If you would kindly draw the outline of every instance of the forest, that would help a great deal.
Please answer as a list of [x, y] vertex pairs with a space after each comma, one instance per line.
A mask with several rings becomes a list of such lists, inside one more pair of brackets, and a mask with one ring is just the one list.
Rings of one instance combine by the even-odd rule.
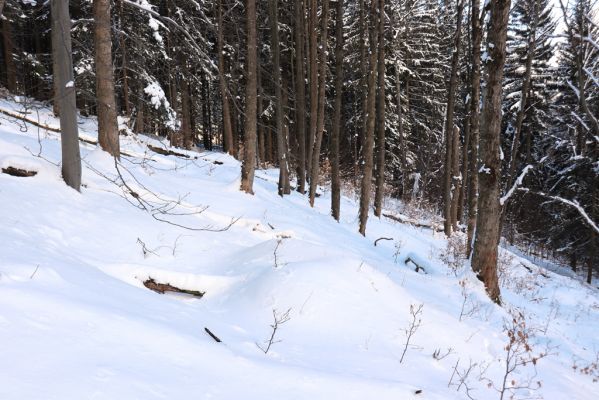
[[464, 250], [493, 300], [501, 302], [496, 272], [499, 240], [569, 265], [573, 271], [584, 270], [589, 284], [597, 271], [599, 239], [599, 15], [596, 0], [502, 0], [482, 2], [478, 0], [359, 0], [343, 1], [291, 0], [245, 1], [163, 0], [67, 1], [1, 0], [2, 20], [1, 78], [7, 94], [26, 102], [31, 99], [51, 105], [60, 122], [62, 134], [62, 176], [68, 184], [79, 191], [81, 172], [76, 115], [97, 115], [99, 146], [118, 160], [120, 136], [142, 134], [167, 138], [172, 146], [225, 152], [242, 161], [240, 190], [252, 194], [256, 169], [278, 167], [278, 193], [281, 197], [298, 190], [313, 207], [322, 185], [331, 187], [331, 217], [339, 220], [341, 195], [346, 192], [359, 196], [359, 232], [364, 236], [370, 211], [380, 218], [386, 199], [398, 199], [442, 216], [445, 236], [457, 231], [467, 232]]

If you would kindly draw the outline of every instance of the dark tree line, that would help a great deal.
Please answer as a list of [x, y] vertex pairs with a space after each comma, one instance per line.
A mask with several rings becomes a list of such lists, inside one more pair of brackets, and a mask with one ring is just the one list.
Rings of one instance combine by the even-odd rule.
[[[497, 0], [482, 4], [480, 0], [270, 0], [265, 2], [228, 0], [157, 0], [31, 1], [9, 0], [0, 2], [2, 21], [1, 79], [9, 92], [51, 102], [62, 120], [64, 153], [71, 154], [62, 167], [79, 162], [73, 143], [74, 105], [81, 114], [98, 116], [99, 146], [119, 158], [119, 115], [129, 131], [167, 137], [174, 146], [223, 150], [242, 161], [241, 190], [252, 194], [255, 168], [279, 166], [278, 194], [284, 196], [295, 190], [306, 194], [311, 206], [318, 200], [319, 185], [331, 183], [331, 215], [339, 220], [341, 187], [351, 187], [359, 197], [359, 232], [365, 236], [369, 214], [381, 217], [386, 196], [433, 207], [443, 214], [447, 236], [462, 229], [467, 232], [467, 253], [493, 299], [500, 302], [496, 271], [499, 237], [521, 246], [529, 243], [571, 263], [573, 270], [586, 263], [589, 283], [597, 260], [599, 208], [599, 35], [597, 0], [562, 0], [554, 11], [549, 0]], [[79, 189], [77, 170], [64, 170], [65, 181]], [[565, 30], [557, 32], [555, 14], [564, 21]]]

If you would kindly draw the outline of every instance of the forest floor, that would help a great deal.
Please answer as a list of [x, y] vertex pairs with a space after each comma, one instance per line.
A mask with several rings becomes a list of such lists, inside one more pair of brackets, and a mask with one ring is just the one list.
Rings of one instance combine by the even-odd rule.
[[[504, 388], [504, 398], [599, 399], [599, 290], [580, 281], [551, 272], [505, 250], [501, 251], [502, 308], [489, 301], [479, 280], [470, 272], [467, 260], [451, 255], [463, 237], [448, 243], [440, 233], [370, 215], [366, 237], [359, 236], [356, 200], [343, 196], [339, 224], [329, 216], [330, 194], [325, 190], [311, 209], [306, 197], [295, 192], [281, 199], [276, 192], [277, 170], [258, 170], [252, 196], [239, 192], [240, 163], [223, 153], [176, 150], [188, 157], [157, 154], [147, 145], [167, 147], [166, 143], [143, 136], [120, 136], [123, 155], [119, 164], [95, 146], [82, 140], [83, 182], [81, 194], [69, 188], [60, 180], [60, 134], [21, 121], [22, 105], [2, 99], [0, 109], [14, 113], [0, 115], [0, 167], [36, 171], [35, 177], [16, 177], [0, 172], [0, 399], [7, 399], [272, 399], [499, 399]], [[167, 292], [161, 295], [143, 285], [148, 279], [192, 292], [204, 292], [203, 297]], [[59, 125], [48, 109], [30, 109], [26, 117], [55, 129]], [[80, 135], [90, 143], [96, 139], [95, 119], [80, 118]], [[398, 215], [402, 206], [389, 201], [386, 212]], [[222, 341], [216, 342], [204, 328]]]

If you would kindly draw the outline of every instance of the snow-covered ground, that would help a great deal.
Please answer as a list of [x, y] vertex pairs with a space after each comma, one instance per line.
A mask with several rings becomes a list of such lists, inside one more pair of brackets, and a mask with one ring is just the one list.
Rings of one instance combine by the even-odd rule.
[[[537, 266], [506, 251], [502, 251], [503, 308], [491, 303], [466, 263], [458, 261], [453, 269], [443, 262], [447, 241], [433, 231], [370, 216], [366, 239], [357, 233], [356, 202], [344, 197], [340, 224], [328, 215], [330, 197], [324, 192], [311, 210], [305, 197], [297, 193], [281, 198], [276, 193], [277, 170], [257, 171], [254, 197], [239, 191], [239, 162], [221, 153], [184, 152], [191, 158], [158, 155], [146, 145], [167, 146], [149, 137], [121, 136], [123, 155], [117, 172], [114, 161], [95, 146], [82, 142], [83, 186], [80, 194], [66, 186], [60, 178], [60, 135], [0, 113], [0, 165], [39, 171], [35, 177], [0, 176], [0, 399], [354, 399], [499, 399], [506, 368], [507, 348], [519, 354], [516, 367], [507, 375], [506, 387], [529, 387], [506, 392], [504, 398], [599, 399], [598, 370], [591, 368], [599, 353], [599, 294], [596, 288]], [[184, 295], [159, 294], [145, 288], [142, 281], [148, 279], [206, 293], [202, 299]], [[53, 127], [60, 125], [47, 109], [31, 109], [27, 116]], [[80, 136], [91, 141], [96, 137], [94, 119], [81, 119]], [[268, 353], [263, 352], [273, 331], [274, 315], [281, 321]], [[22, 105], [3, 100], [0, 109], [20, 112]], [[505, 327], [520, 324], [511, 347]], [[223, 341], [215, 342], [203, 328], [212, 332]]]

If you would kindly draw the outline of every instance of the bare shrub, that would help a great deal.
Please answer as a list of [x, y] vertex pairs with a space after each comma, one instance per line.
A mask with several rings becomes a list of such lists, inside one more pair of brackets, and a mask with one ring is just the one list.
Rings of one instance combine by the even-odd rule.
[[466, 243], [461, 235], [454, 235], [447, 239], [446, 247], [439, 255], [439, 259], [448, 266], [452, 273], [456, 276], [463, 270], [467, 262], [466, 253]]
[[413, 336], [421, 325], [421, 318], [423, 310], [423, 304], [418, 305], [410, 304], [410, 313], [412, 318], [408, 327], [404, 329], [406, 340], [401, 357], [400, 358], [400, 363], [402, 363], [408, 349], [410, 345], [411, 340]]

